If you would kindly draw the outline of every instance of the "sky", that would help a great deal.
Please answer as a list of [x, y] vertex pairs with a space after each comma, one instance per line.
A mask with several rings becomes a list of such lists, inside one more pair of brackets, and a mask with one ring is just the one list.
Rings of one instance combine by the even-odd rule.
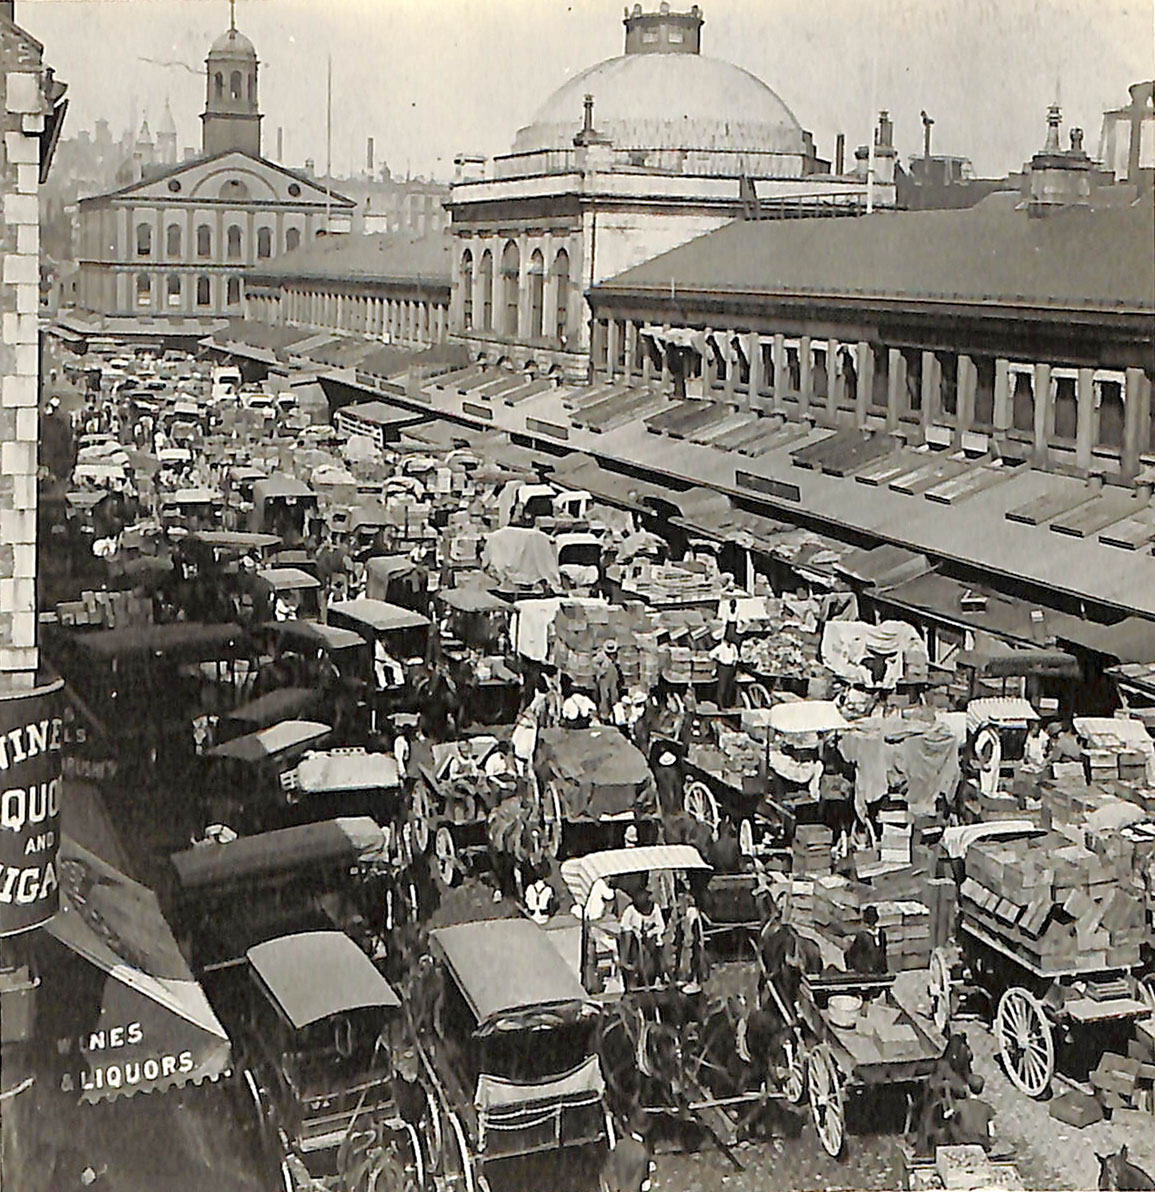
[[[836, 132], [845, 131], [849, 151], [868, 140], [872, 110], [889, 108], [901, 157], [922, 151], [921, 109], [934, 118], [934, 152], [967, 155], [983, 177], [1018, 169], [1043, 144], [1047, 105], [1059, 100], [1067, 124], [1086, 128], [1086, 148], [1096, 154], [1104, 109], [1126, 105], [1128, 84], [1155, 76], [1155, 0], [699, 0], [704, 16], [703, 53], [743, 66], [773, 88], [815, 138], [820, 155], [833, 158]], [[623, 52], [622, 0], [237, 0], [237, 27], [253, 40], [261, 61], [260, 94], [266, 152], [273, 155], [278, 127], [284, 130], [284, 164], [326, 166], [326, 76], [332, 62], [332, 166], [339, 177], [364, 170], [367, 137], [374, 137], [377, 165], [386, 160], [394, 174], [451, 179], [456, 153], [502, 154], [555, 88], [585, 67]], [[70, 106], [65, 136], [106, 117], [115, 135], [146, 116], [154, 132], [168, 97], [182, 146], [199, 146], [204, 90], [203, 62], [209, 43], [229, 26], [228, 0], [16, 0], [17, 21], [45, 44], [46, 60], [69, 86]]]

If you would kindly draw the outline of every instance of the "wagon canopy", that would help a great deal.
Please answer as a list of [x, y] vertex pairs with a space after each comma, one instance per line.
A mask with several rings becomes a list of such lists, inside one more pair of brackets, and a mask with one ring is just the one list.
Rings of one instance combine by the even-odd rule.
[[365, 646], [365, 639], [355, 631], [330, 625], [294, 619], [289, 619], [281, 622], [271, 622], [261, 626], [261, 632], [271, 634], [287, 649], [323, 649], [327, 652]]
[[643, 754], [616, 729], [605, 727], [570, 729], [556, 727], [539, 732], [535, 768], [540, 784], [554, 783], [561, 801], [564, 818], [572, 820], [602, 818], [652, 810], [656, 799], [654, 779]]
[[246, 762], [259, 762], [293, 748], [319, 741], [333, 730], [325, 723], [300, 720], [289, 720], [221, 744], [208, 751], [207, 756], [233, 759]]
[[459, 588], [439, 589], [435, 597], [448, 607], [460, 612], [475, 613], [511, 611], [511, 606], [508, 602], [482, 587], [468, 586]]
[[558, 1025], [596, 1014], [596, 1007], [562, 955], [542, 928], [527, 919], [507, 918], [466, 923], [433, 930], [429, 935], [478, 1023], [477, 1034]]
[[711, 866], [705, 861], [694, 846], [686, 844], [662, 844], [600, 851], [568, 859], [561, 864], [561, 875], [577, 906], [584, 907], [589, 899], [591, 889], [597, 880], [606, 880], [626, 874], [656, 871], [673, 871], [710, 870]]
[[785, 734], [802, 734], [844, 730], [850, 727], [833, 701], [819, 700], [802, 700], [778, 704], [769, 709], [769, 724], [775, 731]]
[[331, 602], [328, 606], [330, 616], [366, 627], [376, 633], [425, 627], [430, 625], [429, 618], [404, 607], [373, 599], [362, 598], [348, 601]]
[[259, 570], [256, 574], [273, 592], [319, 589], [320, 583], [316, 577], [296, 567], [273, 567]]
[[400, 774], [397, 761], [393, 754], [338, 750], [307, 754], [297, 765], [298, 790], [305, 795], [339, 791], [359, 791], [397, 788], [400, 784]]
[[353, 863], [376, 855], [384, 845], [384, 832], [369, 816], [356, 816], [298, 825], [218, 843], [203, 843], [173, 855], [170, 860], [185, 891], [227, 884], [291, 871], [310, 864]]
[[1032, 722], [1039, 719], [1038, 713], [1026, 699], [1019, 697], [993, 697], [973, 700], [967, 706], [966, 718], [968, 731], [973, 731], [986, 724], [1025, 728]]
[[401, 1006], [400, 999], [363, 951], [344, 933], [336, 931], [317, 931], [285, 936], [256, 945], [248, 950], [247, 957], [254, 971], [294, 1029], [300, 1030], [312, 1023], [336, 1014], [377, 1007], [395, 1009]]

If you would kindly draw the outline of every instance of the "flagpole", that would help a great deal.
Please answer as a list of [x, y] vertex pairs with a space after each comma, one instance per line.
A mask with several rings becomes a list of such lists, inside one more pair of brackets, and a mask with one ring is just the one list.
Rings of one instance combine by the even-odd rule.
[[327, 236], [331, 230], [331, 213], [332, 147], [332, 59], [329, 53], [327, 65], [326, 141], [326, 209], [325, 230]]

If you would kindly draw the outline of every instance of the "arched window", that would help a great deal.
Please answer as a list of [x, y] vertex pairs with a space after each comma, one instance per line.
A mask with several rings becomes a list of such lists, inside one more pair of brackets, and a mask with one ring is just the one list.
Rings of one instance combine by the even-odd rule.
[[137, 227], [136, 242], [136, 250], [138, 256], [150, 256], [152, 249], [152, 228], [150, 224], [141, 222]]
[[197, 253], [198, 257], [205, 258], [211, 257], [212, 253], [212, 234], [210, 226], [206, 224], [202, 224], [198, 226], [196, 235], [197, 241]]
[[1032, 368], [1013, 368], [1010, 373], [1010, 382], [1012, 406], [1012, 426], [1016, 431], [1033, 432], [1035, 399], [1034, 390], [1034, 373]]
[[473, 261], [472, 252], [468, 249], [462, 254], [461, 265], [462, 309], [462, 324], [463, 330], [470, 330], [473, 326]]
[[169, 308], [181, 306], [181, 278], [179, 274], [171, 273], [167, 276], [166, 283], [166, 301]]
[[1093, 389], [1097, 414], [1097, 445], [1108, 448], [1121, 449], [1123, 444], [1125, 411], [1124, 396], [1125, 375], [1102, 374], [1094, 376]]
[[290, 227], [286, 232], [285, 239], [285, 246], [287, 251], [291, 251], [299, 247], [300, 239], [300, 232], [298, 228], [294, 227]]
[[270, 258], [272, 254], [272, 249], [271, 230], [267, 227], [262, 227], [258, 229], [257, 240], [257, 254], [258, 258], [265, 259]]
[[530, 319], [529, 334], [531, 341], [539, 341], [543, 334], [544, 294], [544, 257], [538, 249], [532, 253], [529, 269], [530, 299]]
[[240, 226], [235, 224], [228, 227], [227, 234], [227, 258], [230, 260], [239, 260], [242, 255], [242, 234]]
[[180, 225], [174, 223], [167, 226], [166, 235], [166, 254], [171, 258], [176, 258], [180, 257], [182, 250], [182, 234]]
[[197, 278], [196, 295], [196, 303], [198, 307], [203, 307], [211, 305], [211, 282], [208, 276], [202, 275]]
[[503, 251], [501, 260], [503, 305], [504, 313], [502, 330], [505, 335], [514, 336], [518, 335], [518, 319], [520, 268], [520, 252], [515, 242], [508, 241]]
[[564, 248], [557, 253], [553, 267], [555, 277], [556, 299], [556, 328], [555, 333], [557, 341], [564, 347], [568, 337], [568, 311], [570, 296], [570, 264], [568, 254]]
[[215, 98], [219, 99], [223, 97], [223, 73], [219, 71], [214, 74], [214, 90]]
[[226, 304], [230, 306], [239, 304], [240, 300], [240, 280], [237, 276], [232, 276], [227, 279], [226, 300]]
[[240, 71], [232, 71], [230, 78], [230, 95], [232, 100], [241, 100], [243, 92], [243, 86], [242, 75]]
[[480, 279], [482, 290], [482, 329], [486, 331], [493, 331], [493, 262], [492, 253], [487, 249], [483, 255], [480, 270]]
[[146, 273], [140, 273], [136, 275], [136, 302], [138, 307], [146, 307], [151, 305], [151, 283], [150, 276]]

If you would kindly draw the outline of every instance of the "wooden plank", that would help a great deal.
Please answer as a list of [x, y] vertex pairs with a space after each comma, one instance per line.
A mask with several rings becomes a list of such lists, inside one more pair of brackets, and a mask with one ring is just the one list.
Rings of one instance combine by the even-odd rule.
[[1067, 489], [1063, 491], [1044, 493], [1023, 505], [1007, 512], [1005, 516], [1007, 520], [1030, 525], [1039, 525], [1048, 523], [1054, 518], [1069, 512], [1091, 500], [1094, 494], [1084, 489]]
[[1155, 511], [1148, 511], [1139, 516], [1124, 518], [1099, 534], [1099, 541], [1107, 545], [1129, 550], [1139, 550], [1155, 539]]
[[966, 460], [952, 458], [941, 453], [934, 453], [927, 462], [921, 464], [909, 472], [890, 481], [888, 487], [893, 491], [908, 495], [918, 495], [942, 481], [960, 474], [970, 466]]
[[984, 490], [1000, 483], [1016, 473], [1017, 469], [991, 465], [973, 466], [965, 472], [946, 480], [927, 489], [923, 495], [929, 500], [946, 505], [954, 505]]
[[908, 473], [914, 464], [921, 466], [925, 461], [925, 455], [920, 455], [907, 449], [900, 449], [888, 457], [883, 457], [859, 470], [855, 476], [857, 482], [871, 486], [883, 486]]
[[1101, 495], [1086, 503], [1051, 521], [1050, 529], [1054, 532], [1080, 538], [1088, 537], [1124, 518], [1141, 508], [1132, 496], [1119, 494]]
[[741, 452], [753, 458], [758, 458], [806, 436], [809, 432], [809, 426], [802, 424], [787, 423], [745, 445]]

